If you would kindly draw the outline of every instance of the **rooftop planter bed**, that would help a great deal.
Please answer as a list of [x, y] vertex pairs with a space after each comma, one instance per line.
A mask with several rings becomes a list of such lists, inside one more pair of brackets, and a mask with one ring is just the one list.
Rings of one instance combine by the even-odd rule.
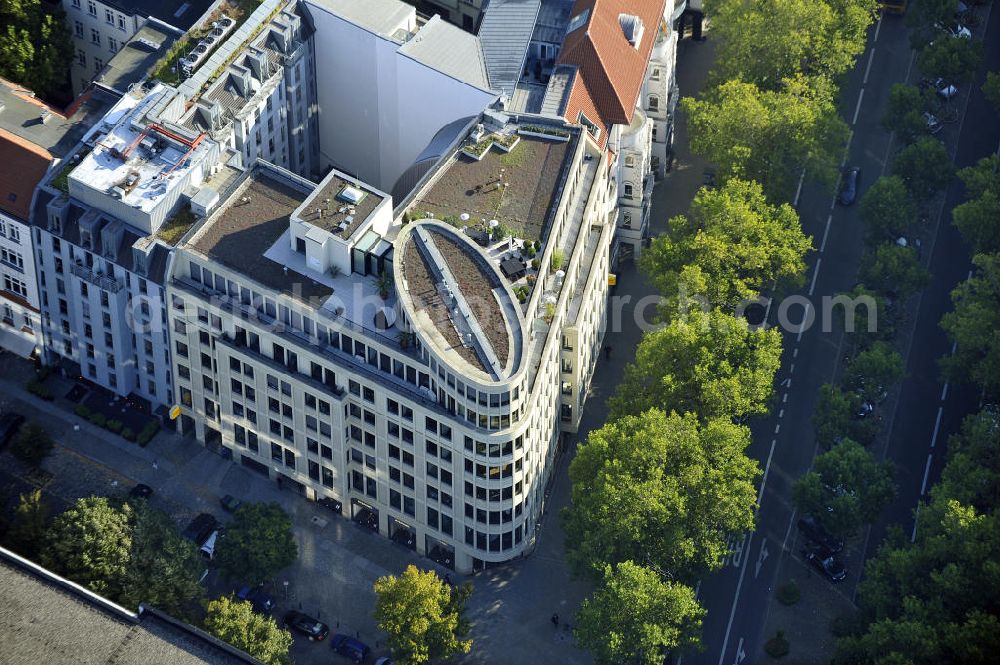
[[551, 140], [567, 142], [571, 139], [571, 134], [566, 131], [548, 127], [535, 125], [524, 125], [518, 127], [518, 134], [524, 136], [531, 136]]
[[509, 152], [513, 150], [521, 140], [520, 136], [517, 133], [504, 136], [498, 134], [494, 136], [494, 145], [500, 150], [504, 152]]
[[494, 136], [490, 135], [477, 143], [467, 145], [462, 148], [462, 152], [467, 155], [478, 161], [482, 160], [487, 153], [494, 142]]

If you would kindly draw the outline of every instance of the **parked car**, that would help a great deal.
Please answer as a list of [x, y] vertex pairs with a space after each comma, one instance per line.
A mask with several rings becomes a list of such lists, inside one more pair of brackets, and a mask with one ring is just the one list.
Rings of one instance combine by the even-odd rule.
[[832, 582], [838, 582], [845, 579], [847, 573], [846, 568], [843, 564], [835, 555], [832, 551], [820, 545], [814, 545], [803, 550], [803, 556], [808, 563], [821, 572]]
[[858, 192], [860, 176], [860, 167], [856, 166], [852, 166], [845, 169], [843, 173], [840, 192], [838, 199], [841, 204], [847, 206], [852, 205], [858, 197]]
[[929, 112], [925, 112], [924, 115], [928, 132], [933, 135], [935, 135], [940, 132], [943, 126], [939, 119]]
[[798, 526], [801, 533], [809, 540], [826, 548], [835, 553], [841, 551], [844, 545], [843, 541], [830, 535], [822, 525], [811, 515], [806, 515], [798, 520]]
[[971, 30], [967, 27], [958, 22], [948, 24], [938, 23], [934, 26], [949, 36], [954, 38], [971, 39], [972, 35]]
[[198, 546], [201, 547], [218, 527], [218, 521], [213, 515], [206, 513], [202, 513], [195, 517], [189, 525], [182, 531], [182, 536], [193, 542]]
[[214, 553], [219, 539], [221, 535], [221, 529], [214, 529], [199, 548], [200, 554], [206, 559], [211, 561], [214, 557]]
[[382, 657], [375, 661], [374, 665], [393, 665], [393, 661], [388, 657]]
[[342, 514], [343, 503], [331, 497], [321, 497], [315, 501], [319, 505], [330, 510], [338, 515]]
[[360, 641], [343, 634], [338, 634], [333, 637], [331, 643], [332, 647], [335, 652], [343, 656], [350, 658], [357, 663], [361, 663], [366, 659], [370, 652], [370, 648]]
[[142, 483], [138, 483], [129, 492], [129, 496], [133, 498], [140, 498], [147, 499], [153, 495], [154, 491], [151, 487]]
[[256, 612], [263, 614], [270, 612], [275, 606], [273, 598], [259, 587], [252, 587], [248, 585], [243, 587], [237, 592], [236, 597], [241, 600], [250, 602]]
[[236, 512], [242, 505], [242, 502], [231, 495], [226, 494], [220, 501], [221, 507], [226, 511], [232, 513]]
[[324, 623], [310, 616], [300, 612], [292, 610], [285, 614], [282, 621], [282, 626], [288, 628], [305, 636], [312, 641], [323, 641], [329, 634], [329, 627]]
[[2, 448], [18, 431], [25, 420], [24, 416], [16, 413], [12, 413], [8, 412], [0, 416], [0, 448]]

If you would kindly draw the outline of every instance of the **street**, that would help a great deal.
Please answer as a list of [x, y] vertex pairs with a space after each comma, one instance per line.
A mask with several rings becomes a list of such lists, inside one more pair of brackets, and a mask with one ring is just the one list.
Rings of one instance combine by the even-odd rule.
[[[785, 331], [785, 350], [775, 406], [770, 417], [754, 424], [750, 454], [760, 461], [765, 473], [760, 486], [758, 528], [734, 541], [735, 552], [725, 569], [705, 578], [699, 587], [701, 603], [708, 609], [703, 638], [704, 652], [685, 656], [679, 662], [710, 665], [760, 661], [770, 599], [786, 553], [795, 553], [796, 515], [790, 500], [792, 482], [810, 468], [816, 449], [811, 421], [820, 385], [832, 381], [845, 352], [845, 337], [834, 321], [822, 321], [822, 298], [849, 291], [855, 284], [864, 230], [855, 210], [834, 205], [834, 193], [806, 185], [798, 207], [804, 231], [813, 236], [815, 251], [810, 258], [805, 288], [798, 294], [808, 298], [817, 317], [811, 328]], [[867, 557], [875, 552], [889, 524], [903, 524], [909, 534], [918, 498], [940, 473], [946, 437], [957, 429], [963, 416], [975, 408], [977, 400], [966, 387], [942, 387], [936, 360], [950, 351], [950, 344], [938, 326], [941, 315], [950, 308], [950, 290], [969, 273], [969, 253], [950, 221], [950, 209], [961, 200], [961, 184], [956, 181], [948, 191], [942, 216], [931, 218], [923, 248], [931, 254], [932, 285], [912, 304], [916, 329], [905, 345], [910, 352], [903, 387], [883, 405], [889, 433], [888, 446], [876, 443], [875, 454], [894, 461], [899, 494], [860, 549]], [[900, 17], [885, 17], [872, 28], [866, 50], [841, 91], [841, 111], [853, 131], [844, 164], [861, 167], [861, 193], [886, 171], [894, 146], [880, 124], [891, 84], [917, 78], [905, 24]], [[998, 128], [995, 118], [975, 85], [964, 124], [959, 125], [958, 166], [968, 165], [996, 148]], [[997, 12], [993, 12], [987, 30], [986, 66], [999, 62], [997, 43], [990, 44], [988, 35], [997, 34]], [[861, 561], [849, 562], [848, 589], [857, 585]], [[801, 305], [787, 309], [788, 320], [803, 321]]]

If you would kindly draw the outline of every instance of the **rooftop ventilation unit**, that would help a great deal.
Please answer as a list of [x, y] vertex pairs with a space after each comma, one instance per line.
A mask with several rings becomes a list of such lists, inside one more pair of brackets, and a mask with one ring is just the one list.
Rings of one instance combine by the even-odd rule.
[[162, 44], [143, 37], [140, 37], [133, 40], [132, 44], [136, 47], [140, 47], [151, 52], [156, 52]]

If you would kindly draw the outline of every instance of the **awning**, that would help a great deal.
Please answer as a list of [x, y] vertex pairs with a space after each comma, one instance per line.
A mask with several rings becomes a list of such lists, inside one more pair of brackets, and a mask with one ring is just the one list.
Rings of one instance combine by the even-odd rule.
[[29, 338], [11, 330], [8, 328], [4, 327], [0, 329], [0, 347], [10, 351], [21, 357], [27, 358], [31, 356], [36, 346], [36, 341], [33, 337]]

